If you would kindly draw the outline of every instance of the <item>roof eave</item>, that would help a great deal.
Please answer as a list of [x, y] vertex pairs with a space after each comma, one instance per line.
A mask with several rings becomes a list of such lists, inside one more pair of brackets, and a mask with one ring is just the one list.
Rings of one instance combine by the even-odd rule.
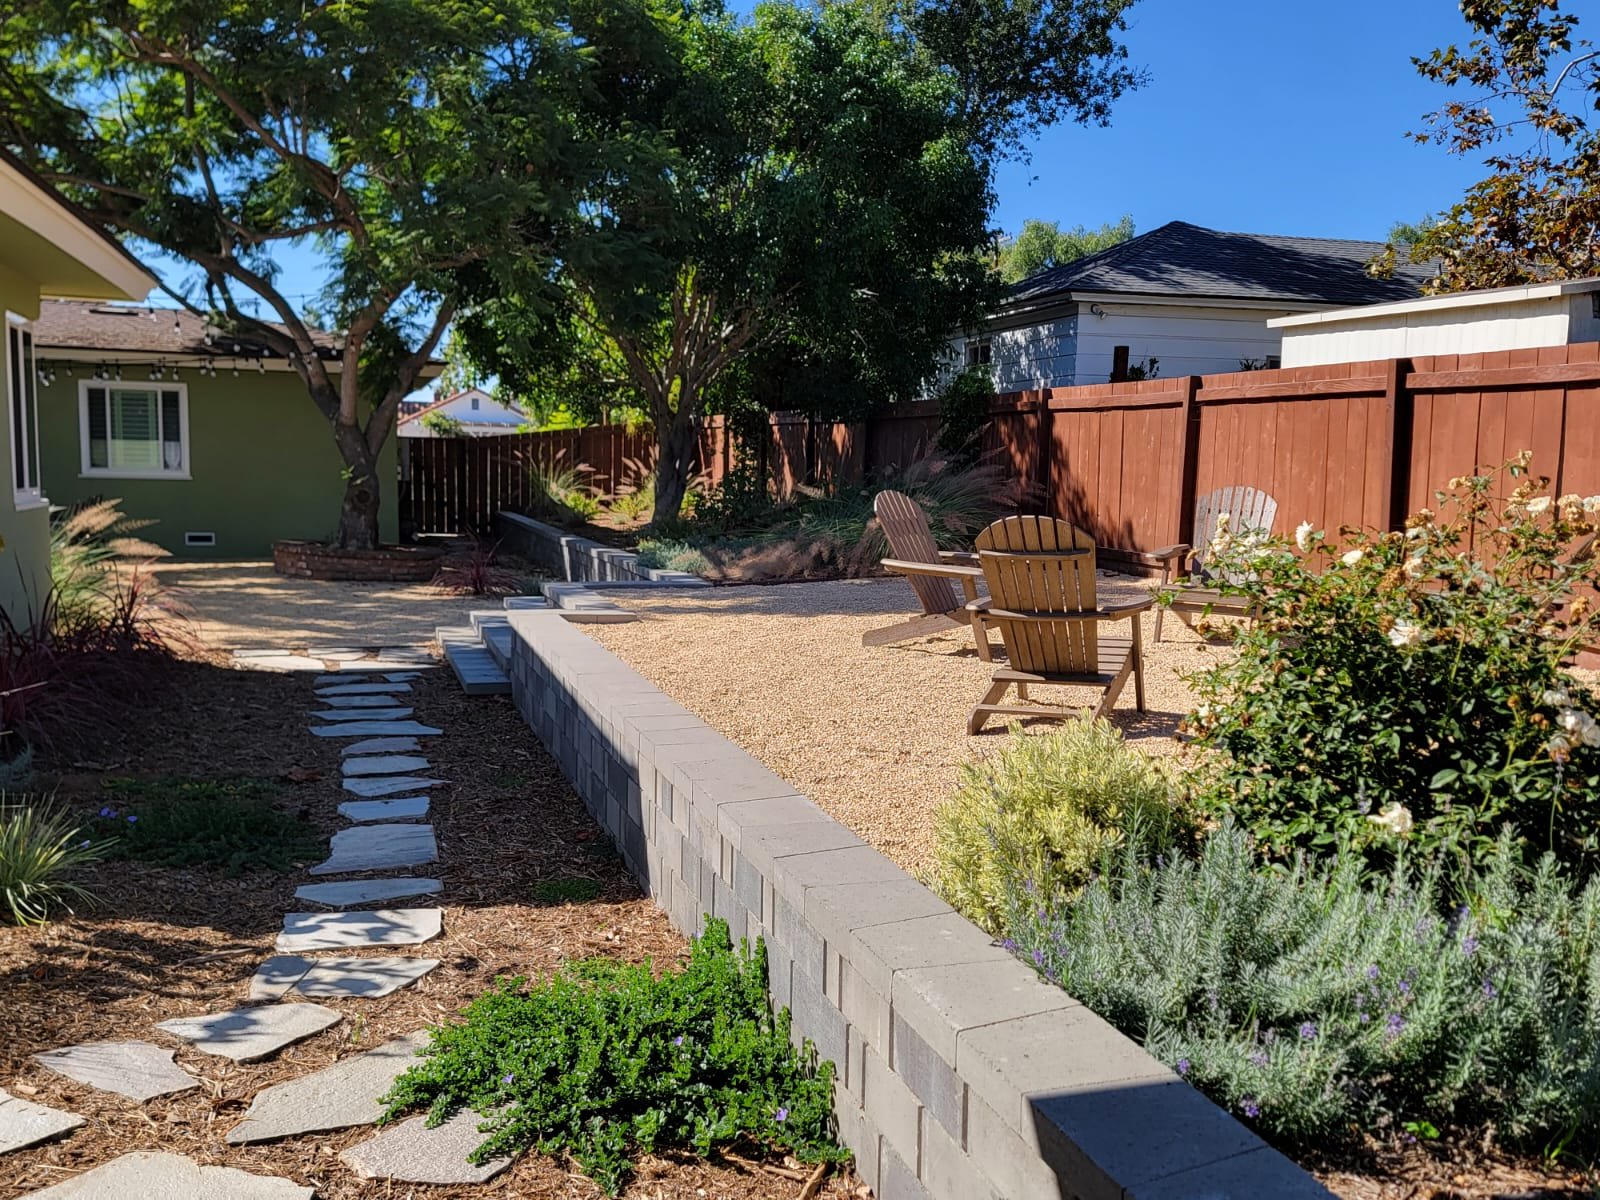
[[[58, 248], [61, 252], [108, 285], [97, 294], [70, 298], [142, 300], [160, 284], [157, 278], [116, 241], [86, 219], [52, 187], [13, 157], [0, 151], [0, 182], [13, 185], [0, 191], [0, 201], [9, 195], [15, 202], [6, 209], [8, 215]], [[58, 295], [59, 291], [52, 286], [45, 294]]]

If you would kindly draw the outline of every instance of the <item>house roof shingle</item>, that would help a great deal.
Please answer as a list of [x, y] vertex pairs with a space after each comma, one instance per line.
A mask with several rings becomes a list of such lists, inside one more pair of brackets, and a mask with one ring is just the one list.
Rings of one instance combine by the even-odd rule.
[[[43, 300], [34, 336], [41, 353], [81, 350], [104, 356], [124, 353], [178, 357], [253, 358], [261, 356], [265, 348], [259, 339], [212, 330], [212, 341], [206, 342], [207, 323], [201, 318], [184, 310], [66, 300]], [[313, 329], [312, 337], [325, 358], [336, 354], [336, 339], [330, 334]]]
[[1350, 306], [1417, 298], [1431, 271], [1427, 267], [1401, 263], [1390, 280], [1373, 277], [1365, 264], [1385, 248], [1380, 242], [1219, 232], [1176, 220], [1093, 255], [1039, 273], [1015, 285], [1005, 296], [1007, 308], [1067, 293], [1118, 293], [1147, 296], [1278, 301], [1300, 305]]

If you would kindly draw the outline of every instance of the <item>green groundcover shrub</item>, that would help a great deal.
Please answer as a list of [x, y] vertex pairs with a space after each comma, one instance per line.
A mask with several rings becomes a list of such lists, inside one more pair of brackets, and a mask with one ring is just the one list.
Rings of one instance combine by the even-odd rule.
[[1238, 657], [1195, 679], [1200, 701], [1192, 721], [1202, 746], [1214, 751], [1197, 799], [1214, 814], [1232, 813], [1271, 854], [1353, 847], [1381, 864], [1400, 843], [1470, 862], [1513, 825], [1535, 858], [1547, 850], [1587, 872], [1600, 850], [1600, 699], [1563, 669], [1576, 647], [1596, 641], [1600, 628], [1589, 596], [1600, 575], [1591, 540], [1600, 519], [1600, 497], [1548, 496], [1544, 479], [1527, 479], [1525, 455], [1498, 473], [1459, 478], [1401, 532], [1372, 535], [1348, 530], [1338, 542], [1304, 524], [1291, 539], [1225, 534], [1215, 568], [1250, 580], [1237, 588], [1257, 598], [1262, 618], [1237, 638]]
[[270, 781], [247, 777], [225, 777], [213, 779], [162, 778], [151, 780], [115, 779], [106, 781], [106, 802], [89, 823], [90, 831], [108, 838], [106, 857], [140, 861], [162, 866], [216, 868], [231, 876], [254, 870], [288, 871], [326, 855], [327, 841], [314, 825], [278, 807], [275, 801], [280, 789]]
[[747, 1140], [810, 1162], [841, 1162], [849, 1158], [830, 1133], [833, 1064], [814, 1064], [810, 1043], [799, 1051], [790, 1043], [788, 1011], [773, 1014], [767, 1005], [764, 946], [734, 952], [725, 921], [712, 920], [692, 947], [687, 968], [654, 975], [651, 967], [598, 958], [569, 964], [548, 979], [529, 986], [524, 979], [507, 980], [466, 1007], [461, 1023], [436, 1028], [423, 1062], [402, 1075], [386, 1098], [386, 1121], [411, 1108], [426, 1107], [433, 1125], [464, 1109], [485, 1114], [483, 1143], [471, 1157], [476, 1162], [533, 1148], [548, 1154], [569, 1153], [609, 1195], [620, 1191], [638, 1154], [680, 1148], [708, 1156], [715, 1148]]
[[1168, 854], [1189, 832], [1175, 802], [1173, 785], [1163, 768], [1148, 756], [1130, 750], [1108, 721], [1073, 721], [1048, 734], [1027, 737], [1013, 724], [1011, 743], [1002, 751], [963, 766], [955, 795], [936, 811], [937, 889], [942, 897], [971, 919], [995, 933], [1002, 927], [1008, 891], [1018, 880], [1026, 880], [1042, 899], [1053, 901], [1075, 894], [1106, 855], [1132, 838], [1143, 851]]
[[1498, 1139], [1552, 1154], [1600, 1150], [1600, 878], [1576, 887], [1551, 855], [1528, 870], [1509, 830], [1464, 881], [1470, 904], [1452, 912], [1438, 866], [1414, 869], [1402, 860], [1388, 877], [1365, 877], [1359, 856], [1345, 856], [1334, 866], [1309, 866], [1299, 859], [1280, 870], [1261, 870], [1246, 832], [1229, 822], [1208, 838], [1198, 858], [1151, 862], [1130, 848], [1072, 902], [1042, 903], [1022, 885], [1013, 889], [1008, 915], [1011, 947], [1056, 983], [1138, 1041], [1214, 1099], [1278, 1138], [1304, 1144], [1387, 1131], [1398, 1136], [1491, 1131]]

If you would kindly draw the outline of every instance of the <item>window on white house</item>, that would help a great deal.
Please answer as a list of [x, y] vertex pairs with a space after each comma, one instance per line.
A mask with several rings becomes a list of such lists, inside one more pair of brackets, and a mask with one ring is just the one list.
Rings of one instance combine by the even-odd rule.
[[989, 365], [992, 360], [992, 339], [986, 338], [969, 339], [966, 343], [966, 363], [968, 367]]
[[478, 411], [480, 406], [480, 398], [476, 396], [470, 397], [470, 406], [471, 410]]
[[159, 387], [126, 386], [84, 381], [80, 386], [80, 429], [84, 475], [187, 478], [189, 473], [189, 449], [186, 390], [182, 384]]
[[37, 413], [37, 376], [31, 323], [8, 312], [5, 324], [5, 380], [10, 418], [13, 485], [18, 507], [36, 506], [45, 503], [40, 482]]

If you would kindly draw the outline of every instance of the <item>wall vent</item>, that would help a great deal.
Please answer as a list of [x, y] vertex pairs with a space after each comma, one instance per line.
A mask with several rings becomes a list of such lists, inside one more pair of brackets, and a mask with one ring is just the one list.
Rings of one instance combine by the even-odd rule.
[[216, 536], [214, 532], [189, 531], [184, 534], [186, 547], [214, 547], [216, 543]]

